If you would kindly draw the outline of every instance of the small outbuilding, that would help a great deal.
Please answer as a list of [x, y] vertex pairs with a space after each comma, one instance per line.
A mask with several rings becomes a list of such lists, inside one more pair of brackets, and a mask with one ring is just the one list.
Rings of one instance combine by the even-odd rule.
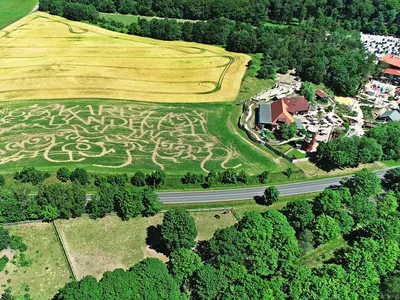
[[386, 112], [379, 116], [376, 120], [382, 122], [396, 121], [400, 121], [400, 113], [396, 110], [390, 110]]

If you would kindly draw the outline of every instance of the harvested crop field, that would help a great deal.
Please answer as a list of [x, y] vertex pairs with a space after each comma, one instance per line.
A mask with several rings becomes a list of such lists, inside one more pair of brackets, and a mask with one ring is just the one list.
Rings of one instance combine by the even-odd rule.
[[106, 98], [160, 102], [204, 102], [231, 101], [237, 96], [242, 78], [245, 72], [248, 55], [230, 53], [218, 47], [182, 42], [167, 42], [112, 32], [87, 24], [69, 21], [59, 17], [37, 12], [0, 31], [0, 100], [11, 100], [77, 98]]

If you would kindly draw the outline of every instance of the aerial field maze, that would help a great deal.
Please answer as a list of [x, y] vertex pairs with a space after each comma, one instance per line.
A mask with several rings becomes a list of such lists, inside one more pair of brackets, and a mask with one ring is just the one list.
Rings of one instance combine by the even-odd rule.
[[65, 19], [40, 12], [36, 12], [7, 27], [0, 31], [0, 100], [60, 99], [65, 98], [98, 98], [178, 103], [218, 102], [231, 101], [237, 96], [249, 57], [242, 54], [230, 53], [221, 48], [193, 43], [179, 42], [167, 42], [112, 32], [87, 24], [69, 21]]

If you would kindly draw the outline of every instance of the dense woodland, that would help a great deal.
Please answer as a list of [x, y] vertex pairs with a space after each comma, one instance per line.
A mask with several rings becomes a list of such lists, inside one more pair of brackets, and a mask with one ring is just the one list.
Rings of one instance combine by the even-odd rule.
[[400, 160], [400, 122], [390, 122], [385, 124], [380, 124], [376, 127], [371, 129], [361, 138], [356, 136], [352, 137], [344, 137], [326, 142], [320, 143], [317, 149], [316, 156], [316, 161], [322, 168], [330, 170], [338, 168], [356, 167], [360, 164], [364, 164], [371, 163], [382, 160]]
[[170, 18], [180, 18], [196, 20], [208, 20], [222, 17], [241, 22], [249, 23], [255, 26], [259, 26], [268, 21], [280, 23], [300, 22], [304, 20], [315, 19], [325, 19], [329, 22], [336, 23], [347, 29], [362, 31], [367, 33], [390, 34], [398, 34], [400, 27], [400, 3], [396, 0], [359, 0], [345, 1], [321, 0], [231, 0], [113, 0], [41, 0], [42, 10], [55, 11], [64, 5], [62, 2], [77, 2], [86, 5], [92, 5], [97, 11], [111, 13], [115, 13], [165, 17]]
[[[167, 211], [161, 226], [161, 237], [170, 261], [165, 264], [154, 258], [145, 259], [128, 270], [119, 269], [105, 273], [100, 281], [88, 276], [81, 280], [71, 282], [61, 289], [54, 299], [221, 299], [396, 299], [400, 299], [400, 221], [399, 217], [400, 173], [399, 167], [388, 172], [383, 181], [367, 170], [362, 170], [339, 186], [325, 190], [312, 201], [299, 201], [288, 204], [282, 211], [269, 210], [264, 213], [248, 212], [236, 225], [217, 231], [211, 240], [199, 242], [193, 251], [197, 233], [193, 219], [186, 211], [180, 209]], [[342, 239], [343, 243], [334, 253], [328, 254], [319, 261], [308, 261], [304, 258], [317, 247]]]
[[[363, 1], [347, 1], [345, 5], [340, 1], [316, 1], [309, 1], [305, 4], [300, 1], [285, 1], [284, 5], [279, 1], [250, 1], [246, 0], [218, 1], [211, 0], [193, 1], [121, 1], [61, 0], [41, 0], [39, 9], [77, 21], [85, 20], [111, 30], [164, 40], [184, 40], [225, 46], [227, 50], [246, 53], [263, 53], [262, 65], [258, 73], [259, 78], [275, 78], [276, 72], [285, 73], [294, 67], [303, 81], [309, 81], [317, 84], [324, 83], [337, 94], [354, 96], [365, 79], [374, 72], [373, 57], [365, 54], [365, 50], [360, 40], [359, 31], [394, 34], [398, 31], [399, 11], [399, 1], [371, 1], [371, 6]], [[108, 12], [135, 13], [172, 17], [199, 18], [207, 22], [179, 22], [169, 19], [142, 19], [127, 26], [119, 22], [105, 18], [99, 18], [98, 11]], [[305, 21], [286, 26], [272, 26], [263, 24], [268, 20], [287, 23], [296, 19]], [[125, 9], [125, 5], [131, 5], [132, 9]], [[319, 8], [324, 5], [325, 9]]]

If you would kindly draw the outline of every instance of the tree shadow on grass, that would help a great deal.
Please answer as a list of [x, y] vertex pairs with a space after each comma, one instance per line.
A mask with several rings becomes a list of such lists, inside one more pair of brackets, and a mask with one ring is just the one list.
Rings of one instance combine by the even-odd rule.
[[264, 197], [262, 196], [254, 196], [253, 198], [258, 205], [265, 205]]
[[156, 225], [158, 226], [150, 226], [147, 228], [147, 232], [146, 243], [149, 247], [157, 252], [161, 253], [167, 256], [170, 254], [167, 248], [166, 247], [161, 234], [161, 225]]

